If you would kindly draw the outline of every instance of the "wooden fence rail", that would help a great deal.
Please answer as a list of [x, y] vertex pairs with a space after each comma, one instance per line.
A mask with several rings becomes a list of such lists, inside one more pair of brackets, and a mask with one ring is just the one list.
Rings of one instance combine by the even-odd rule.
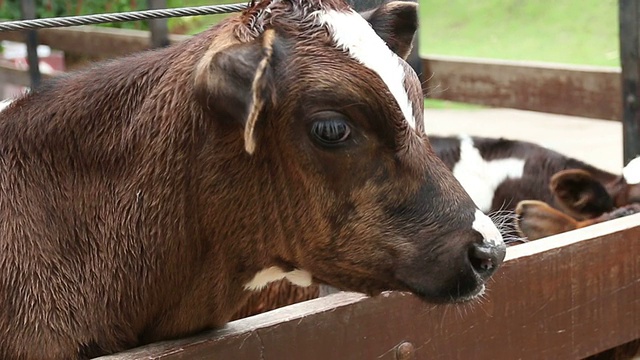
[[[42, 29], [38, 31], [39, 43], [63, 51], [76, 54], [102, 58], [121, 56], [148, 49], [152, 46], [150, 40], [150, 35], [149, 31], [88, 26], [76, 26], [78, 27]], [[24, 41], [24, 34], [20, 32], [0, 32], [0, 40], [7, 40], [19, 42]], [[181, 41], [189, 37], [185, 35], [180, 35], [170, 34], [169, 39], [170, 43]]]
[[[613, 120], [622, 120], [620, 68], [594, 67], [569, 65], [435, 56], [427, 56], [423, 61], [426, 95], [432, 98], [494, 106]], [[150, 35], [148, 31], [82, 26], [84, 27], [46, 29], [39, 31], [40, 43], [67, 52], [100, 58], [120, 56], [150, 48]], [[0, 40], [22, 41], [24, 35], [14, 32], [0, 32]], [[187, 39], [187, 35], [169, 35], [169, 41], [173, 43]]]
[[428, 97], [490, 106], [529, 110], [610, 120], [622, 120], [621, 72], [619, 68], [544, 63], [435, 56], [429, 56], [423, 60], [423, 68], [427, 78], [424, 91]]
[[463, 306], [427, 305], [411, 295], [393, 292], [372, 298], [350, 293], [342, 293], [294, 305], [230, 323], [226, 328], [191, 338], [160, 343], [101, 358], [105, 360], [176, 359], [412, 359], [580, 359], [640, 338], [640, 214], [509, 248], [505, 265], [490, 284], [490, 290], [479, 304]]

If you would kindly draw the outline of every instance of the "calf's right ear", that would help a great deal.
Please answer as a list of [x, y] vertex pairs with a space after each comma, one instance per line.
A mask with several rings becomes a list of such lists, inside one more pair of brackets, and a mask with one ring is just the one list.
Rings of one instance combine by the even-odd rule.
[[413, 39], [418, 27], [417, 3], [405, 1], [392, 1], [382, 4], [377, 8], [360, 13], [370, 24], [379, 37], [383, 39], [389, 48], [401, 58], [406, 59], [411, 51]]
[[197, 66], [195, 76], [195, 93], [197, 98], [205, 108], [224, 119], [229, 119], [238, 123], [244, 127], [244, 135], [245, 149], [250, 155], [255, 151], [257, 139], [256, 127], [267, 105], [275, 102], [275, 91], [272, 87], [274, 83], [274, 64], [276, 60], [276, 34], [274, 30], [268, 29], [256, 40], [246, 43], [234, 44], [214, 53], [207, 53]]
[[561, 171], [553, 175], [550, 182], [550, 189], [559, 205], [572, 216], [579, 220], [595, 218], [603, 213], [611, 211], [614, 205], [613, 200], [606, 190], [603, 185], [593, 178], [588, 172], [578, 169], [570, 169]]

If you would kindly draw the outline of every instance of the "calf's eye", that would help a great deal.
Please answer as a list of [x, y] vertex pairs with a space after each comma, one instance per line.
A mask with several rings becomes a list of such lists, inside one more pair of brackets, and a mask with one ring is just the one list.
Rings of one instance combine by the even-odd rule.
[[326, 112], [321, 114], [321, 116], [317, 116], [311, 127], [311, 134], [320, 144], [328, 146], [337, 145], [349, 139], [351, 131], [349, 124], [345, 117], [339, 113], [331, 112]]

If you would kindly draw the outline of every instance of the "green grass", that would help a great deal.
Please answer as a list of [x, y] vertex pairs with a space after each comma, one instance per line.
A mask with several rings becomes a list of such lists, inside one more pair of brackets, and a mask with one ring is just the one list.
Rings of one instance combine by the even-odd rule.
[[[235, 14], [222, 14], [218, 15], [197, 16], [189, 17], [181, 17], [169, 19], [169, 26], [172, 33], [180, 33], [192, 35], [203, 31], [212, 25], [229, 16], [234, 15]], [[242, 3], [246, 1], [242, 0], [184, 0], [184, 1], [176, 3], [175, 7], [199, 6], [210, 5], [227, 4]]]
[[[420, 0], [420, 35], [422, 55], [432, 54], [519, 60], [526, 60], [610, 66], [619, 66], [618, 19], [618, 0], [442, 0]], [[183, 31], [190, 34], [200, 32], [226, 15], [174, 19], [170, 21], [187, 23]], [[184, 0], [180, 6], [192, 6], [242, 2], [244, 0]]]
[[538, 61], [611, 66], [619, 66], [618, 20], [617, 16], [618, 6], [616, 0], [483, 0], [479, 1], [457, 0], [420, 0], [421, 42], [421, 55], [432, 54]]
[[[617, 0], [463, 0], [420, 0], [420, 51], [423, 56], [431, 54], [516, 60], [523, 60], [609, 66], [619, 66], [618, 21], [617, 17], [618, 5]], [[199, 32], [224, 17], [214, 15], [173, 21], [184, 21], [188, 23], [183, 32], [191, 34]], [[481, 108], [481, 106], [428, 99], [424, 102], [426, 108], [469, 109]], [[184, 6], [239, 2], [239, 0], [184, 0]]]
[[449, 109], [466, 110], [481, 109], [486, 107], [479, 105], [463, 103], [444, 100], [430, 99], [425, 99], [424, 104], [425, 109]]

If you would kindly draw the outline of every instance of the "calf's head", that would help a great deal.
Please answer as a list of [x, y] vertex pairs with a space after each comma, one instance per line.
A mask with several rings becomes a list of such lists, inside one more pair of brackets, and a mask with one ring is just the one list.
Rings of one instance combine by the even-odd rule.
[[338, 0], [291, 1], [264, 1], [244, 13], [235, 31], [238, 42], [218, 43], [196, 67], [196, 87], [199, 100], [210, 113], [225, 114], [230, 120], [223, 130], [241, 137], [247, 161], [266, 171], [255, 175], [263, 178], [278, 201], [274, 208], [295, 218], [296, 228], [281, 237], [268, 239], [272, 244], [260, 259], [253, 259], [263, 270], [247, 281], [247, 288], [254, 289], [277, 277], [276, 273], [300, 269], [295, 273], [339, 288], [373, 294], [386, 290], [408, 290], [432, 301], [458, 301], [470, 298], [482, 292], [484, 282], [504, 259], [505, 248], [501, 235], [490, 219], [479, 211], [451, 173], [435, 156], [423, 129], [423, 99], [420, 80], [402, 58], [408, 54], [417, 24], [416, 4], [408, 2], [391, 2], [366, 14], [366, 19]]

